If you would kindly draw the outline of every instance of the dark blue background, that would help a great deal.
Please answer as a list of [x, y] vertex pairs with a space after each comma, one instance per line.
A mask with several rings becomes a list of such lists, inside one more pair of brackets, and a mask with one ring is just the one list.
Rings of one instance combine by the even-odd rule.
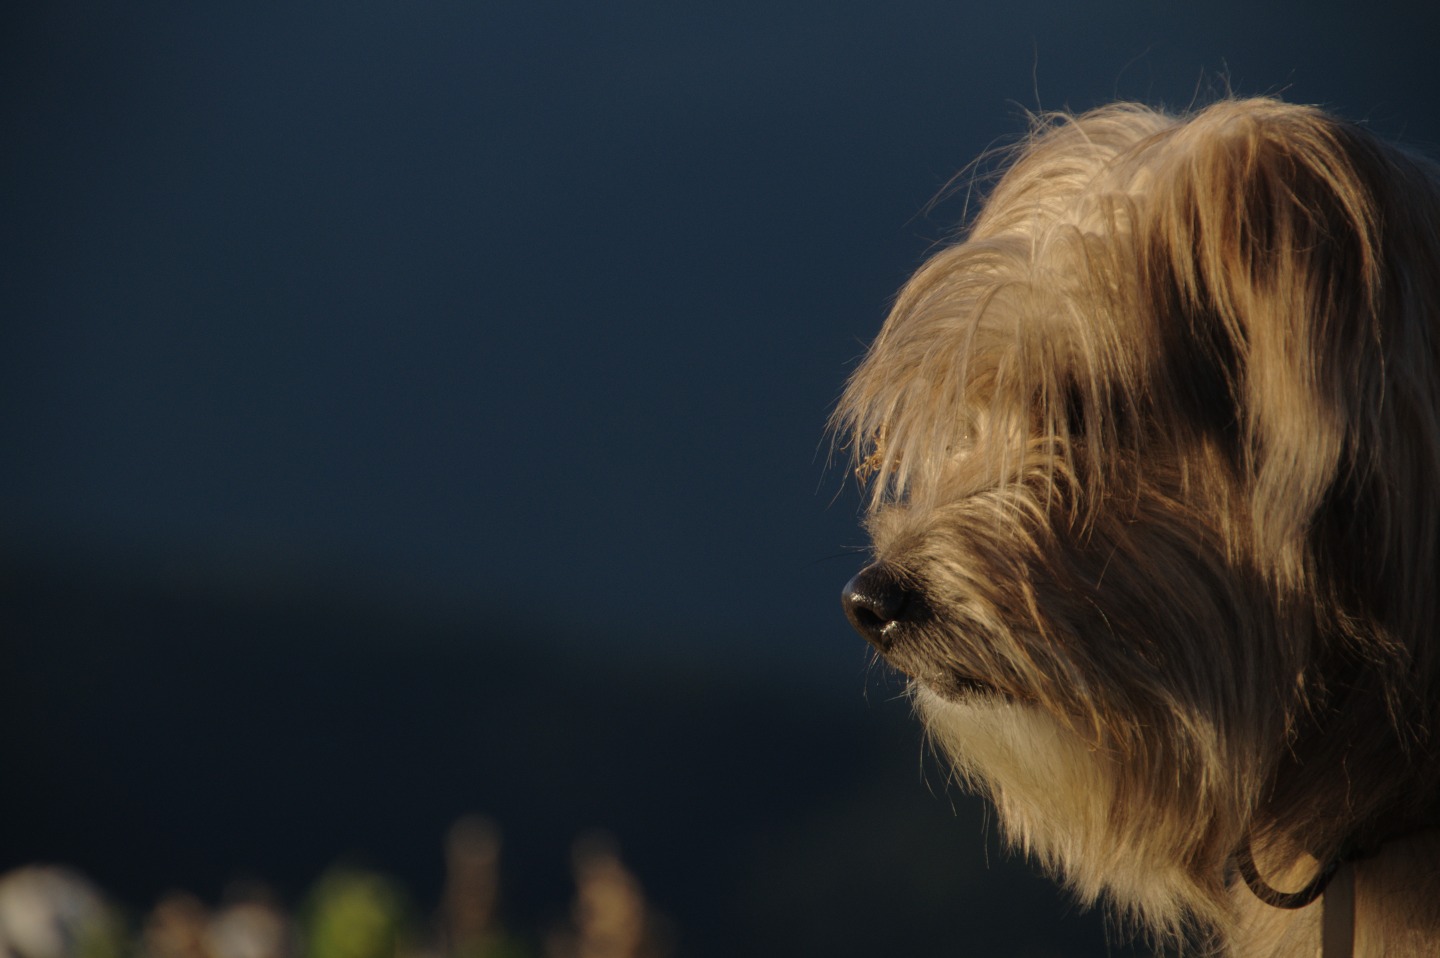
[[[838, 612], [837, 589], [860, 563], [855, 499], [822, 434], [830, 406], [904, 276], [964, 217], [960, 197], [927, 206], [975, 155], [1024, 131], [1026, 109], [1085, 108], [1122, 96], [1180, 108], [1232, 89], [1320, 103], [1425, 150], [1440, 140], [1435, 5], [1308, 3], [758, 3], [365, 2], [340, 4], [20, 3], [0, 22], [0, 558], [5, 566], [9, 813], [0, 825], [0, 867], [35, 857], [68, 857], [140, 905], [168, 882], [210, 886], [245, 868], [294, 885], [334, 855], [361, 848], [423, 888], [432, 853], [408, 851], [471, 806], [497, 813], [534, 853], [518, 870], [516, 911], [543, 911], [573, 826], [615, 827], [681, 923], [717, 941], [697, 897], [752, 894], [791, 868], [700, 879], [685, 866], [742, 836], [812, 835], [803, 874], [840, 873], [814, 823], [843, 805], [858, 822], [872, 762], [894, 751], [922, 806], [949, 809], [918, 784], [916, 739], [888, 691], [865, 699], [867, 655]], [[905, 901], [948, 885], [897, 854], [885, 879]], [[571, 778], [587, 729], [609, 785], [602, 801]], [[925, 849], [978, 839], [968, 818], [912, 838]], [[828, 922], [885, 922], [879, 906], [833, 910]], [[981, 918], [1002, 930], [1017, 921], [990, 907]], [[679, 761], [695, 786], [670, 796]]]

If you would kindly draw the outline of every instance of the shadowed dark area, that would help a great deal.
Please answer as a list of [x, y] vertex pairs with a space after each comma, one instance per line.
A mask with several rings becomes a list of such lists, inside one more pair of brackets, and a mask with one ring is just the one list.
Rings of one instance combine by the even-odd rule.
[[919, 735], [892, 683], [873, 676], [867, 696], [787, 690], [757, 677], [658, 658], [577, 653], [520, 622], [473, 625], [313, 595], [224, 596], [152, 581], [9, 569], [4, 578], [5, 632], [16, 639], [0, 683], [0, 720], [28, 734], [0, 739], [0, 761], [19, 787], [7, 799], [4, 848], [11, 861], [56, 860], [83, 863], [92, 877], [139, 909], [173, 886], [214, 898], [235, 878], [264, 878], [292, 901], [339, 855], [403, 877], [418, 900], [434, 902], [440, 890], [439, 835], [478, 800], [505, 828], [505, 918], [525, 930], [557, 922], [569, 893], [566, 866], [572, 837], [600, 823], [623, 838], [625, 853], [657, 904], [677, 924], [686, 955], [928, 953], [941, 941], [963, 939], [978, 948], [1040, 954], [1061, 939], [1076, 953], [1106, 954], [1098, 916], [1076, 917], [1045, 882], [978, 841], [979, 804], [966, 798], [956, 809], [924, 786], [943, 787], [943, 771], [918, 767]]

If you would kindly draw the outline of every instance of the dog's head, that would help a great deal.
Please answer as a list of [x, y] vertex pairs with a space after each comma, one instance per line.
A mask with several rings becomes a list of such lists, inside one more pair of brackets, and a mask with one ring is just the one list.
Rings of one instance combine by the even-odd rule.
[[845, 392], [835, 418], [871, 491], [867, 523], [876, 559], [845, 587], [848, 617], [889, 663], [910, 676], [922, 716], [963, 777], [997, 802], [1008, 836], [1065, 874], [1087, 900], [1106, 890], [1157, 926], [1224, 921], [1228, 864], [1247, 841], [1283, 865], [1307, 853], [1323, 858], [1360, 832], [1424, 816], [1437, 795], [1437, 543], [1440, 538], [1440, 190], [1434, 168], [1314, 109], [1255, 99], [1223, 102], [1183, 119], [1128, 105], [1043, 122], [1019, 151], [961, 242], [935, 255], [909, 282]]

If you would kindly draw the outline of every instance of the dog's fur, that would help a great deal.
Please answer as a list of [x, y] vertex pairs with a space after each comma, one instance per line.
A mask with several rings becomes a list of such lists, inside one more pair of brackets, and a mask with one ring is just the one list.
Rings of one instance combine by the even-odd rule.
[[1432, 164], [1314, 108], [1233, 98], [1180, 118], [1130, 104], [1039, 120], [960, 242], [934, 255], [909, 282], [845, 392], [833, 421], [872, 489], [867, 524], [877, 561], [867, 570], [900, 592], [861, 629], [911, 681], [927, 729], [967, 783], [993, 799], [1007, 837], [1064, 877], [1084, 901], [1104, 895], [1153, 932], [1237, 955], [1315, 955], [1321, 904], [1286, 912], [1261, 904], [1236, 877], [1236, 856], [1247, 846], [1271, 886], [1296, 888], [1348, 845], [1364, 850], [1356, 874], [1356, 955], [1440, 954], [1440, 581], [1440, 174]]

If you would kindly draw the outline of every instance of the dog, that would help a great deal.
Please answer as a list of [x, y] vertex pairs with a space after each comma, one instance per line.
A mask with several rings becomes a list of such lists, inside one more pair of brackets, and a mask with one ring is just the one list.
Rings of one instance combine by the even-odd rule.
[[886, 662], [905, 674], [928, 736], [965, 784], [993, 801], [1006, 839], [1063, 879], [1085, 904], [1102, 899], [1161, 944], [1235, 956], [1440, 956], [1440, 248], [1440, 167], [1319, 109], [1271, 100], [1230, 98], [1180, 116], [1128, 103], [1036, 120], [960, 241], [939, 251], [909, 280], [843, 393], [830, 425], [868, 489], [865, 522], [875, 557], [842, 591], [848, 619]]

